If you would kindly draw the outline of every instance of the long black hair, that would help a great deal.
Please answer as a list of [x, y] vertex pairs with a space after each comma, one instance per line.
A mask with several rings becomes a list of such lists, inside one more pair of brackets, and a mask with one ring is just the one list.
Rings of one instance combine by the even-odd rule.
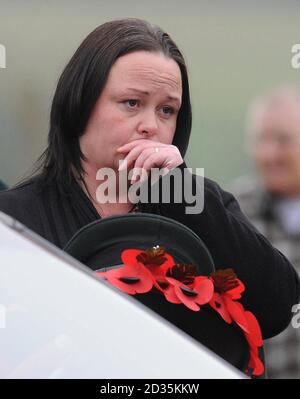
[[87, 36], [66, 66], [58, 82], [52, 104], [50, 119], [50, 127], [47, 148], [38, 160], [36, 171], [40, 171], [44, 181], [51, 182], [55, 181], [64, 187], [68, 185], [74, 172], [82, 179], [84, 174], [82, 162], [85, 158], [80, 149], [79, 138], [83, 134], [92, 111], [105, 85], [111, 68], [120, 56], [136, 51], [161, 52], [176, 62], [181, 70], [182, 80], [182, 105], [178, 115], [176, 129], [173, 144], [179, 148], [183, 157], [187, 149], [191, 128], [191, 108], [187, 70], [183, 56], [168, 34], [163, 31], [158, 27], [140, 19], [128, 18], [105, 23], [98, 27]]

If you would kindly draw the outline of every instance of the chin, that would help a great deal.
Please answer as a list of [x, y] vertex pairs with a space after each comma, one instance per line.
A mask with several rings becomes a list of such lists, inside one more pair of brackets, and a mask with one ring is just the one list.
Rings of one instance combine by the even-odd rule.
[[270, 182], [266, 184], [266, 187], [269, 192], [275, 195], [282, 196], [289, 196], [290, 191], [289, 186], [285, 183], [287, 182], [282, 182], [272, 183]]

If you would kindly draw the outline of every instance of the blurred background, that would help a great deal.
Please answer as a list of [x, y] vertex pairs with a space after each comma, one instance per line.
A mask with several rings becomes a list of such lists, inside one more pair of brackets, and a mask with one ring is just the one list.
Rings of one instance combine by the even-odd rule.
[[300, 2], [296, 0], [276, 1], [256, 1], [156, 0], [66, 1], [0, 0], [0, 43], [6, 46], [6, 69], [0, 69], [0, 178], [11, 185], [27, 173], [46, 145], [50, 106], [58, 78], [67, 62], [81, 42], [94, 28], [106, 21], [124, 17], [139, 17], [159, 25], [171, 35], [183, 52], [189, 68], [194, 119], [192, 137], [186, 161], [191, 168], [204, 167], [205, 175], [225, 185], [240, 175], [251, 173], [251, 163], [244, 147], [245, 116], [249, 103], [260, 93], [279, 84], [300, 82], [300, 69], [293, 69], [291, 65], [291, 45], [300, 42]]

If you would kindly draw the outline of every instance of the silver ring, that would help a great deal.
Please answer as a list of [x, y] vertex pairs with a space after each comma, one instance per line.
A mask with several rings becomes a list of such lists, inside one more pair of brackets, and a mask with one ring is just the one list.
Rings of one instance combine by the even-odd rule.
[[157, 147], [155, 147], [155, 152], [158, 153], [159, 152], [159, 148]]

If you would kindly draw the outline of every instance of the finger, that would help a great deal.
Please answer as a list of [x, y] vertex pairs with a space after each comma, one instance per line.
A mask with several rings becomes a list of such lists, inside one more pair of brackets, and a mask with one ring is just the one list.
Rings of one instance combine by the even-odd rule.
[[[159, 178], [160, 176], [164, 176], [168, 173], [170, 169], [166, 167], [163, 166], [165, 160], [165, 156], [164, 154], [154, 153], [156, 154], [152, 154], [146, 158], [144, 163], [142, 166], [142, 170], [145, 171], [145, 176], [149, 176], [150, 171], [152, 172], [153, 168], [159, 168], [158, 173], [159, 174], [155, 174], [151, 175], [151, 184], [156, 182]], [[146, 179], [141, 179], [141, 183]]]
[[128, 152], [137, 145], [141, 144], [150, 140], [142, 139], [137, 139], [139, 140], [134, 140], [130, 142], [125, 144], [117, 149], [118, 152]]
[[148, 174], [146, 170], [142, 168], [135, 168], [131, 171], [133, 172], [132, 175], [130, 183], [133, 184], [139, 181], [140, 181], [140, 183], [144, 181], [148, 178]]
[[140, 174], [140, 170], [141, 170], [144, 163], [147, 158], [154, 153], [154, 149], [152, 148], [148, 148], [150, 149], [144, 149], [141, 153], [136, 160], [134, 164], [133, 172], [131, 180], [131, 183], [136, 180], [137, 176]]
[[137, 145], [141, 145], [142, 144], [146, 146], [146, 147], [151, 146], [155, 147], [155, 146], [159, 147], [160, 146], [165, 146], [165, 144], [155, 141], [147, 139], [137, 139], [122, 146], [117, 149], [117, 152], [123, 152], [121, 153], [128, 152]]
[[[154, 152], [156, 148], [162, 148], [166, 147], [166, 145], [159, 143], [147, 140], [136, 140], [136, 147], [133, 147], [126, 156], [123, 160], [119, 167], [119, 171], [123, 170], [127, 168], [138, 158], [140, 154], [148, 148], [149, 149]], [[142, 144], [139, 142], [143, 141], [143, 143]]]
[[163, 164], [165, 160], [165, 154], [161, 153], [157, 152], [159, 153], [154, 153], [148, 156], [144, 162], [142, 166], [142, 168], [146, 170], [148, 172], [150, 171], [152, 167], [161, 167]]
[[137, 168], [142, 167], [145, 161], [149, 156], [154, 154], [155, 152], [155, 148], [154, 148], [150, 147], [152, 148], [147, 148], [142, 151], [136, 159], [134, 164], [134, 168]]
[[135, 161], [140, 154], [145, 148], [143, 145], [140, 145], [133, 148], [129, 152], [123, 160], [119, 167], [119, 171], [127, 168]]
[[175, 152], [173, 146], [168, 146], [164, 148], [160, 148], [158, 152], [151, 148], [147, 150], [144, 149], [136, 160], [134, 166], [134, 170], [136, 169], [132, 177], [131, 181], [134, 181], [137, 174], [138, 174], [137, 170], [142, 167], [148, 173], [152, 167], [164, 168], [169, 171], [178, 165], [182, 163], [182, 159], [177, 149]]

